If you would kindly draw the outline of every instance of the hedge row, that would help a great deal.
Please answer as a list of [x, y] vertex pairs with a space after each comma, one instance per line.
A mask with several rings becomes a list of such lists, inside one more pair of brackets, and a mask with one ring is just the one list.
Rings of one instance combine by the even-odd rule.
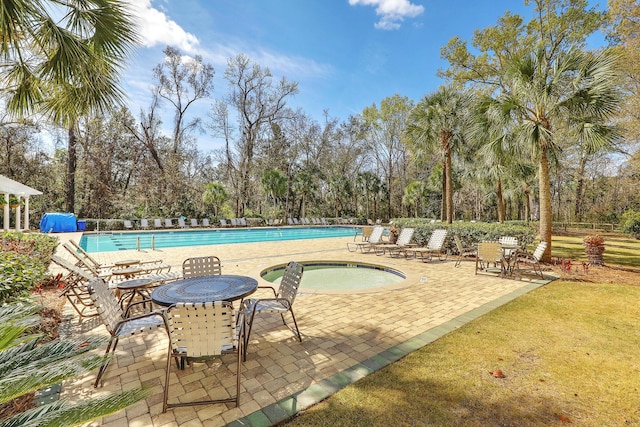
[[484, 241], [496, 241], [502, 236], [512, 236], [517, 238], [519, 243], [524, 246], [528, 246], [536, 242], [537, 230], [533, 228], [533, 224], [528, 225], [524, 222], [490, 223], [476, 222], [455, 222], [451, 224], [440, 222], [431, 222], [430, 220], [417, 218], [400, 218], [391, 220], [400, 228], [411, 227], [415, 229], [413, 241], [420, 245], [426, 245], [434, 229], [444, 229], [448, 230], [445, 248], [449, 253], [454, 254], [458, 253], [457, 247], [453, 236], [458, 234], [464, 247], [475, 245], [479, 242]]

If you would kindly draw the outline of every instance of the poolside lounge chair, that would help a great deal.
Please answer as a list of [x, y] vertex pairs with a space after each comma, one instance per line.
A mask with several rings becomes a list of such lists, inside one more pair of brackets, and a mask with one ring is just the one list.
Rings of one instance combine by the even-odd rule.
[[293, 219], [291, 218], [287, 218], [287, 221], [288, 225], [294, 225], [293, 223]]
[[541, 241], [536, 248], [533, 253], [531, 253], [524, 251], [520, 251], [516, 252], [515, 257], [515, 268], [519, 270], [521, 264], [529, 265], [532, 269], [534, 273], [542, 278], [544, 278], [541, 267], [540, 266], [540, 262], [545, 251], [547, 246], [547, 242]]
[[[224, 301], [215, 301], [202, 304], [184, 303], [177, 304], [169, 308], [165, 314], [169, 339], [163, 399], [163, 413], [169, 408], [192, 405], [224, 403], [234, 403], [239, 406], [240, 394], [242, 354], [245, 354], [244, 321], [242, 317], [236, 322], [232, 304]], [[168, 403], [169, 388], [171, 383], [170, 377], [171, 360], [175, 359], [179, 366], [184, 367], [184, 361], [201, 361], [229, 353], [236, 354], [235, 385], [235, 394], [212, 400], [202, 400], [174, 403]], [[219, 380], [220, 385], [228, 384], [224, 373]], [[219, 384], [213, 383], [209, 388], [213, 388]], [[184, 395], [184, 390], [179, 386], [180, 391]], [[207, 369], [203, 372], [208, 373], [211, 369]]]
[[178, 218], [178, 226], [181, 228], [187, 228], [187, 226], [184, 219], [182, 218]]
[[243, 217], [239, 219], [239, 225], [243, 227], [247, 227], [248, 225], [246, 220], [247, 219]]
[[154, 228], [157, 229], [163, 228], [162, 221], [161, 219], [154, 219]]
[[236, 218], [231, 218], [230, 221], [232, 227], [237, 227], [239, 225]]
[[174, 226], [174, 225], [171, 218], [167, 218], [166, 220], [165, 218], [165, 228], [173, 228]]
[[284, 317], [284, 313], [289, 312], [293, 318], [294, 328], [288, 327], [301, 343], [302, 339], [292, 307], [303, 275], [304, 266], [294, 261], [290, 261], [286, 267], [277, 292], [274, 287], [268, 286], [259, 286], [258, 289], [270, 289], [273, 293], [273, 297], [269, 298], [257, 299], [256, 298], [246, 299], [242, 302], [242, 310], [244, 313], [245, 328], [246, 326], [244, 349], [244, 359], [246, 360], [247, 349], [254, 320], [255, 313], [276, 313], [280, 314], [284, 325], [288, 326]]
[[141, 219], [140, 222], [140, 228], [143, 229], [149, 229], [149, 224], [147, 219]]
[[458, 257], [455, 264], [455, 267], [459, 267], [462, 260], [466, 257], [476, 257], [477, 252], [477, 248], [472, 246], [465, 247], [462, 242], [459, 236], [456, 234], [454, 237], [458, 251]]
[[191, 220], [190, 218], [190, 226], [193, 227], [200, 227], [200, 224], [199, 224], [197, 219], [196, 218], [192, 218]]
[[202, 221], [202, 226], [205, 227], [211, 227], [210, 223], [208, 218], [203, 218]]
[[131, 221], [129, 220], [124, 220], [123, 223], [125, 229], [133, 229], [133, 225]]
[[412, 252], [416, 258], [420, 258], [424, 263], [432, 260], [434, 254], [437, 255], [439, 260], [446, 260], [447, 256], [447, 253], [443, 251], [444, 245], [447, 234], [447, 229], [435, 229], [432, 233], [426, 247], [413, 247], [405, 249], [405, 256]]
[[[93, 387], [97, 387], [112, 358], [108, 356], [111, 351], [115, 357], [116, 348], [120, 338], [161, 328], [168, 330], [166, 320], [162, 313], [152, 312], [138, 315], [132, 317], [128, 317], [128, 310], [124, 313], [118, 301], [101, 277], [93, 280], [87, 285], [88, 291], [98, 314], [100, 317], [111, 337], [106, 350], [103, 364], [100, 368]], [[137, 303], [133, 303], [128, 307], [131, 308], [139, 304], [143, 304], [150, 301], [142, 301]]]
[[91, 299], [86, 285], [97, 277], [93, 273], [83, 269], [56, 255], [52, 255], [51, 261], [66, 270], [67, 274], [64, 279], [65, 286], [59, 297], [65, 297], [80, 317], [80, 322], [84, 318], [93, 317], [98, 315]]
[[414, 233], [414, 228], [403, 228], [397, 238], [396, 243], [384, 243], [378, 244], [373, 247], [375, 251], [376, 255], [383, 255], [388, 252], [392, 257], [396, 255], [398, 256], [401, 254], [406, 254], [405, 250], [410, 247], [416, 245], [410, 243]]
[[227, 219], [220, 219], [220, 226], [223, 227], [228, 227], [229, 225], [226, 220]]
[[299, 218], [293, 218], [293, 224], [295, 225], [299, 225], [300, 223], [298, 219]]
[[376, 245], [382, 243], [382, 238], [384, 230], [383, 226], [375, 226], [372, 231], [369, 237], [368, 241], [354, 242], [347, 242], [347, 247], [350, 252], [357, 252], [358, 248], [362, 253], [370, 252], [372, 248]]

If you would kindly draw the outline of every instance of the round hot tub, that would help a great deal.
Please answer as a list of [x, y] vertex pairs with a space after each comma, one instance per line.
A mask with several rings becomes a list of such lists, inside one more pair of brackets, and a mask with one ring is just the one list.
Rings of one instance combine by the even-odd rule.
[[[328, 261], [303, 261], [304, 271], [300, 287], [300, 292], [330, 293], [349, 292], [363, 292], [381, 290], [405, 281], [406, 275], [401, 271], [385, 266], [360, 262]], [[278, 284], [287, 264], [280, 264], [265, 269], [260, 274], [263, 279]]]

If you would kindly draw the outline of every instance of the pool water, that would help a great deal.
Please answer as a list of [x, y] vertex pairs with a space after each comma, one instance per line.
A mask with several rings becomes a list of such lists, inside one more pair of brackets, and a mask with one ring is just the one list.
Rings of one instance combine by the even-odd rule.
[[[400, 271], [386, 267], [372, 264], [360, 263], [349, 263], [334, 261], [315, 261], [311, 262], [302, 262], [305, 268], [300, 285], [301, 290], [338, 291], [372, 289], [396, 284], [406, 279], [405, 275]], [[272, 267], [261, 272], [261, 277], [269, 282], [278, 283], [284, 272], [285, 264]]]
[[311, 227], [275, 227], [232, 229], [186, 230], [150, 232], [95, 233], [84, 233], [80, 241], [80, 246], [88, 252], [107, 252], [124, 250], [172, 248], [179, 247], [209, 245], [291, 240], [326, 238], [354, 236], [359, 227], [345, 226], [336, 226], [322, 227], [315, 226]]

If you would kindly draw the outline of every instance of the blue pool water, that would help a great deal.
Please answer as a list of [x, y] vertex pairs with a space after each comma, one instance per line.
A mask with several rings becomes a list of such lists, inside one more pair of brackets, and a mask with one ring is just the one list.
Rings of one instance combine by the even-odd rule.
[[232, 229], [189, 230], [131, 233], [133, 232], [115, 233], [83, 234], [79, 245], [88, 252], [106, 252], [124, 250], [134, 250], [138, 248], [138, 241], [141, 249], [149, 249], [153, 247], [157, 249], [192, 246], [243, 243], [324, 238], [354, 236], [355, 232], [359, 227], [344, 226], [324, 227], [291, 227]]

